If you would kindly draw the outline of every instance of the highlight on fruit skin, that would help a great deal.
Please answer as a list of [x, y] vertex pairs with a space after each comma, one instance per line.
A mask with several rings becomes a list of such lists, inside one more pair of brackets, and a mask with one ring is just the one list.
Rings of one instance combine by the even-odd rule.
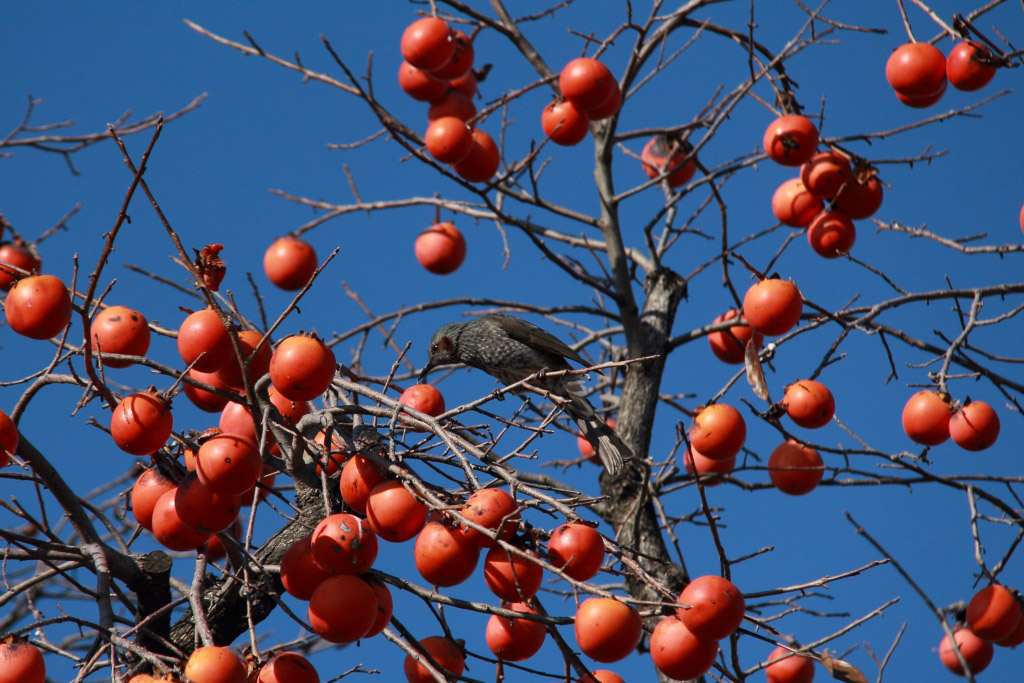
[[430, 226], [420, 233], [414, 244], [414, 251], [418, 262], [429, 272], [439, 275], [448, 275], [459, 269], [466, 257], [467, 247], [464, 236], [452, 222], [440, 222]]
[[797, 325], [802, 314], [803, 306], [803, 299], [799, 289], [792, 281], [775, 278], [766, 278], [754, 284], [745, 293], [743, 303], [743, 314], [750, 326], [765, 335], [772, 336], [781, 336]]
[[317, 267], [317, 255], [312, 245], [300, 238], [290, 235], [285, 235], [274, 240], [265, 253], [263, 263], [265, 275], [276, 286], [286, 291], [296, 291], [302, 289], [313, 275]]
[[762, 145], [769, 158], [783, 166], [798, 167], [811, 158], [817, 150], [820, 138], [817, 127], [807, 118], [798, 114], [786, 114], [773, 121], [767, 128], [763, 136]]

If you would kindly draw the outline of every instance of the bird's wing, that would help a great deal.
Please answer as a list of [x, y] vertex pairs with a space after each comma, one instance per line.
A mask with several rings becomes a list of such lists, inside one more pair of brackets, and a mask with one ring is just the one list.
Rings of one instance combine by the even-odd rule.
[[544, 330], [526, 321], [516, 317], [502, 314], [494, 314], [493, 319], [509, 337], [542, 351], [550, 353], [570, 359], [584, 366], [589, 365], [579, 354], [560, 340]]

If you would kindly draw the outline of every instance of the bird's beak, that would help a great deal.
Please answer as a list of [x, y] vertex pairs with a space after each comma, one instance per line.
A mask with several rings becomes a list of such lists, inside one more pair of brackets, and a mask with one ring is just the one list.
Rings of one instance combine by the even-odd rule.
[[418, 383], [423, 383], [430, 370], [431, 370], [433, 366], [429, 361], [423, 368], [420, 373], [418, 377]]

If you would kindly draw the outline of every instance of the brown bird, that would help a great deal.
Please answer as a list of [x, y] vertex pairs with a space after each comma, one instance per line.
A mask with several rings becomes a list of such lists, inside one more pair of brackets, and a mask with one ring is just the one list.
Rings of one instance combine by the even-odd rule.
[[[431, 338], [428, 360], [419, 377], [421, 382], [433, 367], [449, 364], [463, 364], [486, 371], [507, 386], [542, 371], [552, 372], [572, 369], [566, 358], [586, 366], [584, 359], [560, 340], [532, 323], [507, 314], [489, 314], [470, 321], [449, 323], [438, 329]], [[590, 442], [607, 471], [613, 475], [621, 471], [624, 461], [632, 457], [631, 450], [600, 417], [584, 395], [584, 385], [579, 377], [562, 375], [555, 377], [540, 377], [533, 381], [536, 386], [565, 401], [563, 407], [580, 428], [585, 439]]]

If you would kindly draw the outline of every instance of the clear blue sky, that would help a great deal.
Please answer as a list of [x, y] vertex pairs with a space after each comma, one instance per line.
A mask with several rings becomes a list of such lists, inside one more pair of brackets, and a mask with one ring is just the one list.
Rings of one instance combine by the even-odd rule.
[[[343, 79], [318, 37], [324, 35], [356, 73], [363, 74], [372, 50], [374, 87], [381, 101], [410, 126], [425, 131], [425, 105], [410, 100], [397, 88], [398, 40], [418, 5], [307, 2], [287, 7], [236, 3], [9, 3], [0, 30], [0, 72], [4, 73], [0, 121], [4, 134], [21, 120], [29, 94], [42, 99], [31, 120], [36, 126], [74, 119], [70, 134], [97, 131], [129, 109], [135, 117], [178, 110], [203, 92], [209, 95], [196, 111], [167, 125], [150, 161], [147, 181], [187, 248], [222, 241], [230, 270], [225, 285], [250, 315], [257, 310], [244, 273], [252, 272], [272, 318], [291, 298], [267, 285], [261, 270], [262, 253], [273, 239], [313, 218], [310, 211], [269, 193], [270, 188], [339, 204], [353, 201], [342, 167], [347, 163], [364, 200], [464, 193], [382, 138], [356, 151], [327, 150], [328, 143], [352, 143], [378, 131], [376, 119], [355, 98], [210, 41], [185, 27], [185, 17], [235, 41], [247, 30], [265, 50]], [[827, 486], [799, 499], [723, 486], [708, 493], [713, 505], [724, 508], [723, 542], [733, 558], [773, 545], [775, 551], [737, 566], [733, 577], [743, 591], [755, 592], [847, 571], [878, 557], [842, 516], [845, 509], [888, 546], [940, 607], [971, 597], [976, 572], [966, 496], [933, 487], [879, 488]], [[422, 271], [413, 258], [412, 239], [434, 219], [431, 209], [416, 208], [331, 221], [307, 235], [322, 256], [341, 248], [317, 286], [283, 330], [315, 329], [324, 337], [366, 319], [340, 285], [347, 282], [377, 314], [420, 301], [474, 296], [550, 305], [591, 302], [593, 293], [548, 266], [529, 242], [510, 230], [511, 259], [505, 269], [502, 236], [492, 224], [458, 221], [470, 244], [467, 263], [444, 279]], [[871, 159], [888, 160], [948, 149], [929, 164], [882, 166], [882, 178], [891, 186], [877, 218], [927, 228], [949, 238], [985, 233], [984, 244], [1020, 243], [1019, 213], [1022, 202], [1020, 92], [986, 105], [978, 117], [962, 118], [848, 148]], [[921, 112], [900, 106], [884, 79], [885, 59], [906, 38], [895, 3], [860, 3], [836, 1], [828, 16], [846, 23], [887, 29], [888, 34], [840, 33], [792, 59], [787, 67], [809, 112], [825, 112], [824, 136], [885, 131], [1020, 85], [1019, 70], [1002, 70], [980, 94], [951, 90], [937, 106]], [[75, 176], [60, 156], [24, 149], [0, 161], [0, 209], [20, 233], [33, 239], [81, 201], [82, 211], [43, 245], [44, 270], [70, 280], [76, 253], [84, 273], [91, 271], [131, 179], [113, 142], [105, 142], [74, 156]], [[908, 628], [886, 671], [886, 680], [954, 680], [938, 663], [939, 624], [895, 571], [885, 567], [836, 583], [807, 607], [851, 616], [825, 620], [793, 615], [775, 625], [807, 643], [899, 596], [885, 614], [829, 645], [876, 678], [864, 642], [881, 657], [905, 621]], [[837, 416], [859, 437], [889, 453], [912, 448], [899, 426], [900, 409], [915, 385], [928, 382], [926, 370], [906, 365], [930, 360], [895, 344], [899, 377], [885, 384], [890, 367], [878, 339], [855, 334], [843, 348], [847, 356], [821, 374], [837, 397]], [[854, 253], [911, 292], [957, 287], [1020, 281], [1020, 255], [963, 257], [933, 243], [885, 232], [861, 221]], [[718, 37], [701, 40], [623, 109], [621, 131], [689, 122], [720, 83], [729, 92], [748, 71], [738, 47]], [[69, 387], [51, 387], [28, 409], [21, 430], [86, 492], [130, 464], [85, 418], [108, 419], [95, 401], [69, 420], [80, 394]], [[133, 306], [164, 326], [176, 328], [191, 302], [123, 267], [132, 263], [183, 283], [186, 274], [169, 260], [173, 247], [141, 194], [101, 283], [118, 278], [107, 302]], [[858, 297], [857, 306], [894, 295], [881, 279], [846, 261], [825, 261], [811, 253], [801, 236], [773, 267], [799, 283], [807, 298], [834, 310]], [[1021, 419], [990, 384], [963, 379], [951, 384], [958, 398], [986, 399], [999, 409], [1004, 431], [996, 447], [974, 455], [947, 444], [934, 450], [930, 468], [938, 473], [1020, 474]], [[581, 40], [566, 30], [603, 35], [624, 17], [619, 3], [578, 3], [526, 30], [554, 70], [581, 52]], [[770, 194], [793, 172], [766, 161], [733, 177], [723, 188], [732, 240], [771, 227]], [[682, 403], [691, 409], [715, 395], [736, 369], [717, 362], [700, 339], [670, 358], [664, 392], [692, 394]], [[574, 149], [545, 149], [554, 158], [543, 179], [545, 193], [582, 211], [597, 211], [591, 180], [591, 138]], [[772, 113], [748, 98], [700, 154], [710, 167], [757, 148]], [[496, 64], [481, 90], [485, 102], [536, 77], [499, 37], [486, 32], [476, 44], [477, 64]], [[827, 327], [782, 346], [768, 379], [777, 400], [786, 384], [811, 372], [837, 331]], [[674, 331], [678, 334], [708, 322], [731, 304], [717, 265], [694, 277]], [[325, 680], [360, 662], [396, 681], [401, 661], [394, 646], [379, 638], [315, 659]], [[960, 327], [947, 301], [885, 314], [883, 320], [936, 343], [935, 329], [955, 337]], [[506, 147], [518, 158], [541, 136], [538, 114], [551, 95], [541, 87], [512, 106]], [[760, 40], [775, 50], [791, 37], [802, 13], [791, 3], [759, 3], [754, 12]], [[0, 381], [19, 379], [44, 365], [52, 348], [25, 342], [0, 329], [7, 364]], [[402, 323], [394, 336], [420, 366], [431, 330], [466, 309], [434, 311]], [[691, 575], [718, 572], [717, 554], [706, 528], [690, 526], [679, 539]], [[717, 252], [718, 241], [689, 236], [672, 251], [666, 264], [687, 276]], [[651, 187], [624, 207], [626, 242], [641, 248], [640, 229], [661, 204], [660, 189]], [[972, 336], [972, 341], [995, 353], [1018, 356], [1024, 327], [1018, 318]], [[481, 373], [459, 373], [441, 385], [451, 405], [477, 398], [494, 387]], [[1017, 45], [1024, 41], [1021, 8], [1010, 3], [978, 22], [991, 35], [992, 24]], [[395, 614], [420, 637], [438, 632], [422, 602], [401, 598]], [[982, 681], [1018, 681], [1021, 654], [999, 649]], [[483, 652], [484, 616], [446, 611], [472, 649]], [[748, 413], [748, 448], [765, 459], [780, 437]], [[739, 250], [754, 266], [765, 267], [784, 239], [784, 230]], [[666, 458], [679, 414], [660, 408], [652, 456]], [[722, 23], [746, 26], [748, 3], [727, 3], [699, 13]], [[383, 547], [379, 568], [408, 573], [412, 545]], [[992, 524], [981, 527], [990, 564], [1002, 556], [1012, 535]], [[610, 667], [631, 681], [654, 680], [648, 657], [637, 657]], [[635, 161], [619, 151], [615, 161], [619, 189], [646, 180]], [[365, 361], [374, 374], [385, 375], [395, 355], [371, 337]], [[687, 515], [700, 505], [691, 486], [665, 499], [670, 514]], [[175, 428], [205, 429], [213, 421], [179, 400]], [[297, 636], [294, 623], [275, 617], [260, 627], [269, 644]], [[827, 446], [855, 446], [854, 438], [833, 424], [807, 437]], [[113, 378], [127, 386], [167, 388], [166, 379], [127, 369]], [[572, 439], [542, 441], [541, 457], [574, 458]], [[574, 486], [597, 493], [595, 470], [580, 468], [564, 475]], [[764, 658], [771, 648], [748, 638], [739, 655], [745, 666]], [[157, 337], [151, 353], [170, 364], [178, 362], [173, 341]], [[908, 8], [919, 39], [938, 33], [919, 9]], [[764, 407], [740, 380], [725, 399]], [[491, 600], [481, 580], [450, 592], [461, 597]], [[630, 42], [622, 38], [605, 60], [617, 75]], [[1002, 575], [1009, 585], [1024, 586], [1024, 569], [1016, 557]], [[694, 226], [717, 237], [721, 218], [712, 208]], [[558, 672], [556, 648], [548, 642], [536, 666]], [[681, 216], [696, 211], [708, 193], [699, 189], [681, 204]], [[943, 19], [972, 7], [958, 3], [933, 2]], [[8, 480], [9, 493], [32, 505], [32, 489]], [[493, 679], [490, 665], [474, 660], [470, 676]], [[24, 387], [0, 388], [0, 405], [10, 405]], [[126, 141], [137, 159], [149, 139], [144, 133]], [[268, 534], [276, 514], [263, 509], [257, 527]], [[193, 563], [181, 558], [175, 574], [190, 580]], [[548, 610], [568, 614], [572, 609], [550, 596]], [[763, 470], [739, 474], [744, 481], [766, 482]], [[483, 127], [496, 135], [501, 116], [492, 116]], [[1014, 307], [992, 301], [984, 316]], [[875, 472], [877, 460], [866, 460], [854, 468]], [[1002, 370], [1020, 382], [1019, 364]], [[638, 154], [645, 139], [625, 143]]]

